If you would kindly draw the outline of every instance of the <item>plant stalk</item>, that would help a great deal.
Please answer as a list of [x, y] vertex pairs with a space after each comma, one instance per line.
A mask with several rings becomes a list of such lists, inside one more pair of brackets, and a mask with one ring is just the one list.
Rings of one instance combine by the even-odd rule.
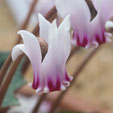
[[46, 97], [47, 93], [46, 95], [45, 93], [41, 95], [39, 99], [38, 101], [37, 99], [37, 102], [32, 112], [33, 113], [37, 113], [42, 102]]

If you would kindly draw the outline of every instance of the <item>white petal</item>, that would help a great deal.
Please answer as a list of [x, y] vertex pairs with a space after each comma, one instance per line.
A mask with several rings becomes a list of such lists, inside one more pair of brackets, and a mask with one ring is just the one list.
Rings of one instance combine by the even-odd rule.
[[37, 75], [39, 72], [40, 74], [40, 69], [42, 57], [41, 52], [40, 45], [38, 41], [35, 36], [31, 33], [27, 31], [23, 30], [21, 30], [17, 33], [20, 34], [23, 40], [25, 49], [26, 51], [23, 52], [28, 56], [28, 57], [32, 65], [34, 74]]
[[71, 44], [74, 46], [78, 45], [77, 44], [76, 40], [71, 40]]
[[57, 36], [61, 39], [59, 39], [62, 46], [62, 51], [64, 55], [63, 54], [63, 58], [66, 58], [64, 59], [66, 64], [66, 61], [69, 56], [71, 50], [71, 46], [70, 33], [71, 26], [70, 23], [70, 16], [68, 15], [63, 21], [60, 25], [58, 29], [58, 33], [59, 35]]
[[97, 11], [101, 10], [100, 9], [102, 0], [92, 0], [93, 3]]
[[113, 21], [107, 21], [107, 24], [106, 22], [105, 27], [106, 29], [113, 28]]
[[75, 30], [77, 32], [79, 32], [80, 37], [83, 37], [84, 33], [85, 35], [87, 31], [87, 27], [90, 21], [91, 16], [90, 13], [89, 9], [85, 1], [86, 0], [56, 0], [56, 7], [59, 15], [63, 18], [67, 15], [69, 14], [71, 18], [71, 24], [75, 34]]
[[111, 43], [112, 40], [110, 38], [106, 38], [106, 42], [109, 43]]
[[94, 41], [93, 43], [93, 47], [97, 48], [99, 46], [98, 42]]
[[104, 33], [105, 37], [110, 38], [112, 37], [112, 33], [106, 32]]
[[50, 44], [52, 44], [54, 40], [55, 43], [56, 38], [55, 37], [59, 38], [58, 37], [58, 30], [57, 29], [56, 18], [52, 23], [49, 29], [48, 38], [48, 44], [50, 47]]
[[[58, 87], [54, 90], [58, 89], [57, 88], [61, 90], [62, 89], [63, 83], [62, 76], [64, 72], [63, 72], [65, 67], [65, 63], [69, 55], [70, 51], [70, 47], [71, 43], [69, 39], [70, 37], [70, 24], [68, 23], [69, 19], [68, 17], [67, 17], [62, 24], [59, 29], [57, 29], [56, 22], [56, 21], [53, 22], [50, 28], [49, 33], [49, 46], [48, 51], [42, 63], [42, 66], [45, 77], [48, 82], [50, 79], [50, 84], [48, 85], [53, 85], [50, 87]], [[62, 27], [67, 27], [63, 29], [65, 30], [63, 30]], [[53, 88], [54, 89], [50, 89], [50, 91], [55, 89]], [[60, 85], [56, 84], [59, 83]], [[67, 48], [67, 52], [66, 50]]]
[[[54, 57], [52, 56], [57, 56], [54, 54], [55, 50], [56, 52], [62, 50], [61, 49], [60, 47], [59, 49], [58, 43], [59, 43], [58, 39], [59, 41], [57, 27], [56, 26], [56, 22], [54, 21], [51, 25], [49, 31], [49, 46], [48, 51], [42, 63], [43, 66], [45, 66], [45, 69], [47, 67], [48, 63], [52, 63], [52, 61]], [[53, 57], [51, 60], [50, 57]], [[57, 55], [59, 55], [58, 53]], [[51, 42], [52, 42], [52, 43], [51, 44]], [[57, 48], [57, 51], [56, 50]], [[52, 53], [52, 52], [53, 52], [54, 53]], [[48, 66], [48, 68], [49, 68], [49, 67]]]
[[62, 23], [60, 25], [58, 29], [58, 33], [61, 29], [61, 31], [68, 31], [69, 32], [71, 28], [70, 21], [70, 15], [67, 15], [64, 19]]
[[14, 46], [12, 50], [12, 60], [15, 61], [19, 55], [20, 56], [22, 54], [25, 47], [24, 48], [24, 44], [20, 44], [15, 46]]
[[44, 88], [44, 93], [48, 93], [49, 92], [49, 88], [47, 87]]
[[[36, 64], [35, 64], [34, 60], [36, 59], [33, 59], [31, 55], [33, 53], [30, 53], [29, 49], [28, 51], [24, 44], [19, 44], [15, 46], [14, 47], [12, 50], [12, 57], [13, 61], [16, 60], [17, 57], [23, 53], [28, 57], [31, 62], [33, 66], [33, 70], [36, 71], [36, 68], [38, 69], [39, 68], [34, 66], [38, 65]], [[33, 55], [33, 57], [34, 57], [34, 56]]]
[[26, 53], [26, 50], [24, 44], [19, 44], [15, 46], [14, 46], [12, 50], [12, 59], [14, 62], [17, 58], [19, 56], [23, 53]]
[[40, 31], [40, 37], [43, 38], [47, 43], [48, 41], [48, 31], [49, 33], [50, 22], [44, 18], [41, 14], [38, 14], [39, 23]]
[[112, 16], [113, 16], [113, 0], [92, 0], [92, 1], [94, 5], [97, 10], [98, 14], [96, 15], [99, 15], [101, 19], [102, 22], [103, 20], [104, 25], [106, 21]]
[[66, 89], [66, 88], [63, 84], [61, 87], [61, 91], [65, 91]]

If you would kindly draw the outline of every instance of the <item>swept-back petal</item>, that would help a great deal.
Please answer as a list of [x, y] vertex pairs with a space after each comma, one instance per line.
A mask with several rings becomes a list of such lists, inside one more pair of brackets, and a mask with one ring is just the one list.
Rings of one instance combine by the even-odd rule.
[[[63, 18], [67, 15], [69, 14], [71, 19], [71, 25], [73, 29], [74, 33], [74, 38], [77, 42], [77, 45], [86, 46], [88, 42], [84, 42], [88, 40], [86, 39], [88, 30], [89, 24], [91, 18], [90, 11], [86, 2], [84, 1], [86, 0], [56, 0], [56, 7], [59, 15]], [[78, 38], [79, 36], [79, 40]]]
[[92, 0], [92, 1], [94, 5], [97, 10], [98, 14], [96, 15], [100, 15], [101, 21], [103, 21], [104, 25], [106, 21], [112, 16], [113, 16], [113, 0]]
[[43, 38], [47, 43], [48, 41], [48, 31], [49, 33], [50, 22], [44, 18], [41, 14], [38, 14], [39, 23], [40, 31], [40, 37]]
[[[89, 9], [85, 1], [86, 0], [56, 0], [56, 6], [57, 10], [61, 17], [63, 17], [63, 18], [68, 14], [72, 16], [71, 18], [74, 18], [74, 15], [78, 20], [78, 18], [82, 21], [80, 22], [89, 21], [90, 21], [91, 16], [90, 13]], [[79, 13], [80, 17], [78, 17], [78, 15]], [[80, 18], [83, 17], [85, 18]]]
[[62, 53], [65, 55], [62, 55], [66, 57], [64, 57], [65, 59], [64, 60], [66, 64], [66, 62], [68, 57], [69, 57], [71, 49], [71, 45], [70, 34], [70, 27], [71, 29], [70, 20], [70, 16], [69, 15], [66, 17], [65, 18], [61, 24], [60, 25], [58, 29], [58, 37], [62, 46]]
[[23, 40], [24, 44], [24, 50], [25, 50], [27, 51], [23, 51], [28, 57], [32, 65], [33, 70], [34, 74], [33, 88], [37, 88], [39, 86], [36, 84], [39, 84], [39, 77], [41, 79], [40, 75], [41, 71], [41, 63], [42, 57], [41, 52], [40, 45], [38, 41], [35, 36], [31, 33], [27, 31], [23, 30], [21, 30], [17, 33], [20, 34]]
[[[29, 50], [27, 50], [24, 44], [19, 44], [15, 46], [14, 46], [12, 50], [12, 59], [14, 62], [17, 58], [19, 56], [24, 53], [29, 59], [33, 65], [33, 59], [31, 57], [31, 53], [30, 55]], [[33, 67], [33, 69], [34, 69], [34, 68]]]
[[66, 67], [65, 69], [66, 62], [70, 54], [71, 48], [70, 32], [71, 26], [70, 19], [70, 15], [69, 15], [67, 16], [66, 16], [62, 23], [60, 25], [58, 29], [58, 35], [60, 42], [60, 43], [62, 47], [62, 58], [64, 59], [62, 59], [64, 62], [64, 67], [62, 68], [63, 74], [62, 76], [63, 82], [66, 86], [67, 83], [67, 85], [71, 83], [68, 82], [72, 80], [72, 77], [68, 76], [67, 72], [66, 71]]
[[97, 11], [101, 10], [100, 9], [102, 0], [92, 0], [93, 3]]
[[19, 44], [15, 46], [14, 46], [12, 50], [12, 59], [14, 62], [17, 58], [19, 56], [23, 53], [27, 53], [25, 48], [24, 44]]
[[[43, 73], [44, 74], [46, 79], [45, 80], [45, 84], [46, 86], [44, 90], [45, 92], [48, 91], [52, 91], [63, 90], [65, 89], [65, 85], [64, 83], [65, 81], [63, 76], [65, 75], [62, 75], [66, 73], [64, 73], [65, 67], [65, 63], [68, 57], [70, 52], [70, 48], [71, 44], [69, 39], [70, 37], [70, 26], [69, 21], [68, 19], [70, 18], [66, 18], [65, 22], [60, 26], [59, 31], [57, 28], [56, 21], [53, 22], [50, 28], [49, 32], [49, 36], [50, 42], [52, 39], [52, 43], [48, 43], [50, 44], [48, 50], [48, 52], [45, 57], [42, 63], [42, 67]], [[64, 32], [62, 28], [63, 27], [64, 27], [65, 25]], [[67, 19], [67, 24], [66, 22]], [[67, 44], [67, 48], [66, 46]]]
[[[49, 47], [53, 42], [55, 42], [56, 39], [53, 37], [58, 37], [57, 25], [56, 24], [56, 18], [52, 23], [49, 29], [48, 36], [48, 43]], [[52, 34], [52, 32], [53, 32], [53, 33]]]

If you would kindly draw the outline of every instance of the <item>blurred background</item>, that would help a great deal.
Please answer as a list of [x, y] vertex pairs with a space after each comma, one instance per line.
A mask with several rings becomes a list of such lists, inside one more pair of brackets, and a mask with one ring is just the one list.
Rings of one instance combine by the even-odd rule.
[[[113, 42], [109, 43], [111, 44], [103, 44], [101, 48], [92, 59], [84, 69], [78, 78], [77, 82], [75, 84], [72, 89], [77, 98], [83, 98], [84, 100], [88, 100], [89, 102], [94, 103], [104, 108], [113, 112]], [[18, 30], [26, 16], [27, 12], [29, 8], [28, 7], [29, 2], [26, 0], [26, 5], [23, 5], [26, 7], [26, 11], [25, 9], [24, 12], [22, 8], [23, 13], [21, 12], [22, 11], [18, 12], [18, 8], [21, 8], [19, 7], [23, 8], [21, 5], [16, 9], [10, 1], [6, 0], [0, 0], [0, 51], [11, 51], [12, 48], [16, 40], [16, 34]], [[88, 50], [82, 49], [80, 49], [72, 58], [69, 62], [67, 66], [68, 71], [70, 75], [73, 73], [78, 66], [78, 65], [86, 54]], [[28, 81], [26, 82], [31, 82], [32, 80], [32, 73], [31, 66], [26, 74], [25, 79]], [[30, 24], [29, 28], [30, 32], [31, 30], [37, 21], [37, 17], [33, 17]], [[18, 0], [12, 0], [16, 2], [14, 3], [20, 4], [16, 1]], [[22, 17], [22, 18], [19, 17], [23, 16]]]

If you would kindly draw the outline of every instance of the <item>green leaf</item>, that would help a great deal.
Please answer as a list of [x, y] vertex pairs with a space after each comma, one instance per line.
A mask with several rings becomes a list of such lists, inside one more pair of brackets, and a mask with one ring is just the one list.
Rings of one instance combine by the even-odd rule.
[[[21, 62], [18, 67], [18, 69], [17, 69], [15, 74], [11, 82], [6, 94], [3, 102], [2, 107], [10, 106], [19, 105], [18, 101], [15, 96], [15, 94], [14, 94], [16, 90], [24, 85], [25, 85], [26, 81], [25, 83], [24, 77], [21, 71], [22, 66], [22, 62]], [[0, 68], [1, 68], [4, 62], [8, 56], [9, 54], [9, 52], [0, 52]]]

